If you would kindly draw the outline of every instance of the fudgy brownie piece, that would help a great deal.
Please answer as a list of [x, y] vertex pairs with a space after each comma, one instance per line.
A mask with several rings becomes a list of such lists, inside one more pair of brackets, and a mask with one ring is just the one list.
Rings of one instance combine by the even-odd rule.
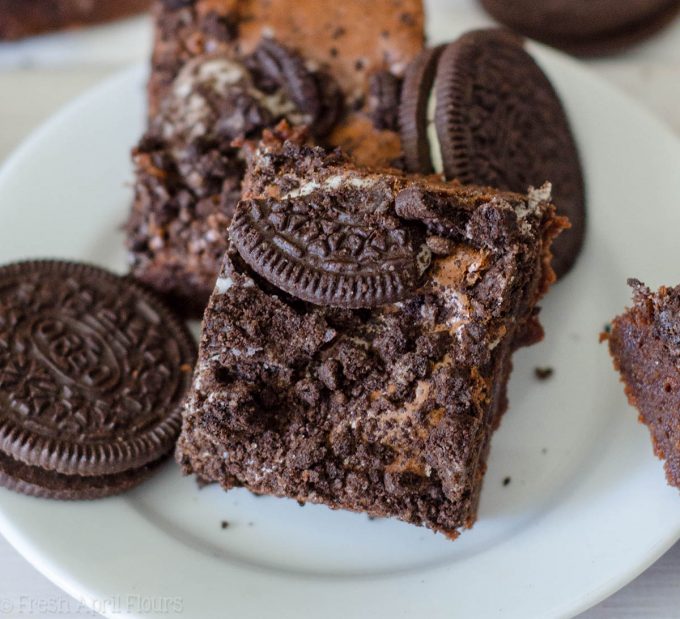
[[13, 40], [46, 32], [95, 24], [117, 19], [145, 11], [151, 6], [151, 0], [0, 0], [0, 40]]
[[268, 134], [253, 156], [230, 232], [230, 245], [206, 313], [194, 385], [186, 406], [177, 457], [185, 473], [220, 483], [225, 489], [241, 485], [258, 492], [400, 519], [440, 531], [452, 538], [474, 522], [492, 433], [507, 405], [506, 386], [511, 367], [511, 354], [518, 346], [541, 340], [542, 332], [536, 316], [536, 302], [553, 280], [549, 244], [565, 222], [555, 215], [546, 190], [523, 196], [386, 170], [356, 168], [341, 156]]
[[239, 140], [258, 138], [263, 127], [273, 127], [282, 117], [295, 124], [309, 124], [316, 142], [341, 147], [360, 161], [383, 165], [401, 156], [395, 113], [401, 75], [407, 62], [423, 47], [422, 0], [381, 0], [369, 3], [322, 0], [287, 1], [249, 0], [166, 0], [155, 5], [156, 35], [149, 88], [150, 128], [133, 153], [136, 169], [135, 200], [127, 228], [132, 273], [161, 292], [175, 298], [186, 313], [200, 315], [211, 292], [226, 246], [225, 230], [239, 195], [244, 166]]
[[610, 333], [603, 336], [608, 340], [615, 367], [620, 373], [629, 402], [639, 410], [639, 420], [647, 425], [651, 434], [655, 454], [665, 461], [665, 470], [670, 484], [680, 487], [680, 286], [673, 288], [662, 287], [655, 293], [638, 281], [631, 278], [629, 282], [634, 291], [634, 304], [621, 315], [613, 320]]
[[421, 0], [374, 0], [370, 2], [322, 0], [163, 0], [155, 5], [156, 30], [149, 93], [151, 115], [158, 109], [173, 80], [187, 61], [199, 55], [222, 51], [249, 54], [256, 48], [263, 37], [275, 39], [284, 45], [299, 52], [316, 65], [328, 67], [340, 86], [352, 108], [365, 97], [371, 76], [385, 69], [396, 75], [402, 75], [408, 62], [421, 50], [424, 39], [424, 14]]

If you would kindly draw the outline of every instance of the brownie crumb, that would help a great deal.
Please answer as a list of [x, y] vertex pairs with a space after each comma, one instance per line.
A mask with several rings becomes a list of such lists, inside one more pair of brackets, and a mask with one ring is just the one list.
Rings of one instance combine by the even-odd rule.
[[554, 373], [554, 369], [550, 367], [536, 367], [534, 370], [535, 377], [539, 380], [546, 380], [552, 377]]
[[512, 477], [508, 476], [503, 479], [503, 483], [502, 481], [504, 487], [508, 486], [511, 482], [511, 478]]
[[611, 323], [606, 323], [603, 328], [604, 333], [609, 334], [611, 331]]
[[228, 521], [224, 520], [222, 521], [221, 522], [221, 529], [227, 529], [230, 525], [230, 523]]

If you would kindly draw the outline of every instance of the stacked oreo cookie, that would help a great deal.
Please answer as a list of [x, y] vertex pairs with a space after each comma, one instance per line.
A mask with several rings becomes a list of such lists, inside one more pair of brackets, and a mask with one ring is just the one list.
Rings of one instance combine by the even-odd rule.
[[195, 355], [195, 345], [185, 326], [176, 320], [156, 297], [132, 281], [86, 265], [54, 261], [34, 261], [0, 267], [0, 484], [28, 495], [59, 499], [94, 499], [126, 491], [150, 476], [171, 453], [179, 431], [181, 403], [188, 388]]

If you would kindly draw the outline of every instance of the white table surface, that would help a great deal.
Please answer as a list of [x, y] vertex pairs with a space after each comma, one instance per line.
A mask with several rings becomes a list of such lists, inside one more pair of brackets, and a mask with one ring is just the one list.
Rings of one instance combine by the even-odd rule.
[[[144, 17], [86, 31], [46, 36], [14, 44], [0, 44], [0, 163], [28, 133], [65, 103], [127, 64], [147, 60], [150, 47], [149, 21]], [[680, 19], [675, 24], [653, 40], [617, 57], [587, 62], [592, 69], [627, 92], [665, 120], [680, 138]], [[0, 535], [0, 617], [55, 617], [73, 619], [96, 615], [62, 592], [34, 569]], [[680, 542], [663, 557], [629, 585], [594, 608], [581, 615], [581, 619], [680, 619]], [[489, 22], [470, 0], [451, 0], [452, 12], [459, 21], [471, 27]]]

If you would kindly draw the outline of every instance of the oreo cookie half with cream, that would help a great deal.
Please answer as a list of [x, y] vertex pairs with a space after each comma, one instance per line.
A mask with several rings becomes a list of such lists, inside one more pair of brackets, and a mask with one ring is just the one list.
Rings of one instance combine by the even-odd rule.
[[520, 38], [504, 30], [490, 29], [469, 32], [448, 45], [423, 52], [408, 68], [402, 92], [400, 115], [402, 139], [407, 167], [414, 172], [434, 172], [467, 184], [483, 185], [519, 192], [551, 182], [558, 213], [569, 218], [572, 228], [561, 235], [554, 244], [554, 268], [559, 277], [570, 270], [579, 254], [584, 240], [586, 215], [584, 182], [577, 147], [559, 97], [546, 75], [524, 48]]

